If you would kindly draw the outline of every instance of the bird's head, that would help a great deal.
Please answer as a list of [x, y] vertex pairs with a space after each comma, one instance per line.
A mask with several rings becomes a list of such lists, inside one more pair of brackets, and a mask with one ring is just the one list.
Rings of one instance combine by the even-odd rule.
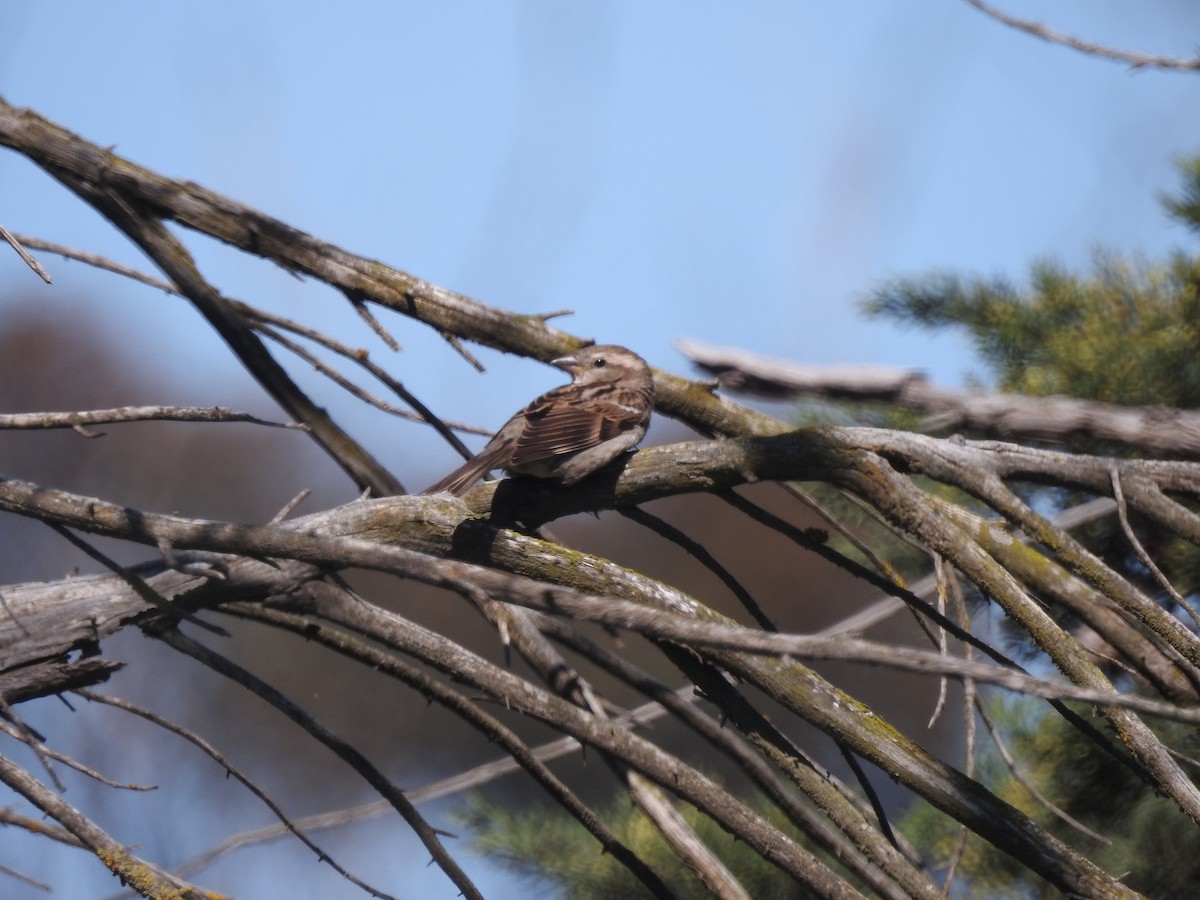
[[646, 377], [650, 378], [650, 370], [645, 361], [635, 353], [619, 345], [594, 345], [582, 349], [572, 354], [552, 360], [551, 364], [571, 374], [574, 382], [586, 384], [623, 381], [639, 373], [644, 373]]

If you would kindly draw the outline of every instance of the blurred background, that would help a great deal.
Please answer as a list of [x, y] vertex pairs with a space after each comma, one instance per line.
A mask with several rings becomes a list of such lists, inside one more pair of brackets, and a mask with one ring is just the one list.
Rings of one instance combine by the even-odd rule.
[[[1098, 246], [1159, 257], [1188, 238], [1161, 210], [1157, 195], [1176, 187], [1175, 160], [1200, 148], [1196, 75], [1126, 68], [1006, 29], [961, 0], [905, 4], [547, 2], [275, 4], [255, 0], [200, 5], [7, 0], [0, 37], [0, 95], [164, 175], [197, 182], [329, 241], [506, 310], [529, 313], [574, 309], [553, 324], [579, 335], [631, 345], [656, 366], [688, 374], [672, 342], [684, 336], [806, 362], [891, 364], [921, 369], [942, 386], [961, 386], [976, 368], [965, 342], [862, 319], [856, 303], [887, 278], [942, 269], [1020, 280], [1039, 257], [1082, 268]], [[143, 403], [223, 405], [277, 418], [278, 412], [184, 300], [39, 252], [55, 283], [44, 287], [8, 248], [0, 247], [0, 401], [5, 412], [96, 408]], [[0, 433], [0, 472], [152, 511], [262, 522], [305, 486], [315, 491], [300, 513], [352, 500], [356, 490], [302, 435], [241, 425], [147, 424], [111, 426], [99, 441], [68, 433]], [[67, 799], [148, 857], [169, 867], [240, 829], [272, 821], [267, 811], [192, 749], [125, 715], [47, 698], [22, 710], [51, 743], [121, 780], [162, 785], [154, 794], [127, 794], [69, 775]], [[223, 292], [362, 346], [442, 416], [492, 427], [559, 377], [555, 370], [481, 349], [488, 373], [479, 375], [425, 327], [388, 315], [403, 352], [388, 352], [336, 294], [205, 238], [183, 234], [205, 274]], [[274, 715], [193, 664], [131, 632], [105, 646], [105, 655], [136, 661], [106, 687], [203, 732], [297, 816], [370, 799], [365, 787]], [[438, 779], [495, 754], [484, 742], [423, 701], [294, 642], [241, 628], [220, 649], [254, 665], [408, 788]], [[834, 575], [749, 536], [737, 547], [718, 503], [701, 498], [655, 509], [701, 539], [719, 532], [733, 568], [786, 628], [805, 631], [839, 619], [871, 595]], [[1188, 0], [1133, 5], [1115, 0], [1004, 0], [1004, 10], [1101, 43], [1175, 57], [1195, 52], [1200, 8]], [[23, 157], [0, 152], [0, 224], [143, 269], [141, 254], [96, 214]], [[294, 360], [282, 359], [302, 385], [413, 490], [449, 471], [457, 457], [423, 429], [368, 410]], [[451, 897], [454, 889], [392, 818], [317, 838], [362, 877], [402, 896]], [[232, 855], [194, 880], [245, 897], [361, 896], [292, 842]], [[603, 519], [562, 528], [564, 538], [675, 583], [735, 615], [728, 597], [676, 551]], [[5, 829], [0, 862], [54, 885], [59, 897], [105, 896], [117, 886], [91, 857]], [[42, 527], [0, 519], [0, 585], [97, 568]], [[821, 668], [918, 738], [954, 753], [954, 723], [926, 732], [933, 688]], [[474, 634], [456, 599], [364, 578], [376, 598], [502, 659], [490, 632]], [[489, 897], [516, 889], [509, 875], [477, 858], [466, 867]], [[612, 784], [596, 760], [575, 767], [600, 790]], [[0, 879], [2, 896], [45, 896], [31, 887]], [[659, 420], [651, 441], [680, 439], [681, 429]], [[103, 545], [123, 563], [145, 558], [144, 550]], [[424, 811], [439, 826], [455, 830], [442, 805]], [[906, 640], [902, 624], [870, 636]]]

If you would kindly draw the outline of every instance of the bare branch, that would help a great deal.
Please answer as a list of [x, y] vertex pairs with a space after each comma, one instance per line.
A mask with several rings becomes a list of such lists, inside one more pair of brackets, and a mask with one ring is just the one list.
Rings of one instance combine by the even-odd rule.
[[[807, 832], [817, 843], [849, 867], [884, 896], [893, 896], [896, 884], [903, 886], [902, 897], [916, 897], [937, 895], [930, 882], [872, 828], [844, 794], [835, 789], [828, 773], [820, 773], [813, 764], [787, 768], [794, 783], [841, 829], [840, 835], [827, 819], [799, 801], [770, 765], [745, 741], [626, 660], [586, 638], [560, 620], [539, 614], [536, 619], [540, 628], [560, 642], [584, 654], [588, 658], [643, 693], [655, 698], [703, 738], [735, 761], [798, 827]], [[765, 721], [752, 732], [760, 738], [772, 731]], [[781, 735], [774, 737], [782, 750], [785, 743]], [[709, 698], [723, 707], [720, 698]], [[789, 746], [784, 752], [795, 753]]]
[[[272, 314], [240, 301], [227, 298], [227, 302], [258, 330], [276, 337], [266, 326], [274, 325], [312, 340], [364, 368], [408, 403], [416, 412], [396, 408], [375, 399], [369, 401], [392, 414], [409, 420], [431, 424], [450, 441], [457, 451], [470, 456], [469, 451], [455, 440], [450, 430], [490, 436], [492, 432], [486, 428], [450, 421], [444, 423], [428, 409], [398, 381], [373, 362], [365, 352], [352, 349], [328, 336], [285, 317]], [[22, 240], [31, 245], [118, 274], [178, 296], [183, 295], [175, 285], [97, 255], [34, 238], [22, 236]], [[355, 304], [357, 310], [386, 341], [391, 338], [360, 301]], [[282, 345], [292, 349], [297, 347], [294, 343], [277, 338]], [[279, 427], [307, 427], [299, 423]], [[299, 354], [308, 361], [313, 362], [311, 355]]]
[[265, 804], [280, 821], [281, 826], [298, 839], [316, 855], [319, 861], [327, 863], [346, 880], [373, 896], [385, 900], [391, 900], [390, 896], [366, 884], [340, 865], [327, 853], [319, 847], [304, 833], [292, 823], [280, 807], [271, 799], [269, 795], [233, 765], [207, 741], [190, 730], [126, 700], [102, 695], [86, 690], [79, 690], [78, 694], [89, 701], [107, 705], [123, 710], [146, 720], [182, 738], [197, 747]]
[[265, 420], [249, 414], [220, 407], [141, 406], [99, 410], [62, 412], [0, 414], [0, 429], [49, 429], [74, 428], [78, 426], [145, 421], [215, 422], [245, 422], [272, 427], [307, 430], [307, 426], [301, 423], [284, 423]]
[[[44, 745], [38, 750], [47, 756], [104, 785], [112, 788], [143, 792], [157, 790], [157, 786], [145, 786], [132, 783], [119, 783], [105, 776], [75, 759]], [[0, 721], [0, 730], [17, 740], [27, 744], [31, 743], [31, 736], [26, 732]]]
[[[307, 635], [353, 658], [369, 662], [378, 669], [430, 692], [441, 702], [470, 711], [468, 722], [478, 717], [483, 732], [511, 753], [461, 773], [405, 792], [412, 802], [418, 805], [478, 787], [524, 768], [555, 793], [560, 791], [576, 808], [574, 812], [601, 839], [607, 853], [630, 855], [629, 850], [607, 832], [602, 823], [542, 764], [580, 751], [581, 745], [575, 738], [566, 737], [529, 749], [512, 732], [465, 697], [399, 660], [346, 635], [318, 625], [309, 619], [280, 611], [239, 604], [229, 607], [226, 611]], [[282, 823], [232, 835], [210, 850], [178, 866], [177, 874], [184, 875], [197, 871], [236, 849], [285, 837], [291, 832]], [[385, 799], [348, 809], [317, 814], [294, 820], [294, 825], [308, 832], [337, 827], [387, 814], [393, 809]], [[618, 721], [644, 725], [663, 717], [665, 710], [657, 703], [646, 703]], [[691, 695], [691, 687], [679, 691]]]
[[37, 260], [23, 247], [19, 238], [0, 225], [0, 237], [12, 247], [26, 264], [47, 284], [51, 284], [53, 280]]
[[974, 710], [983, 721], [999, 754], [1016, 781], [1041, 805], [1057, 817], [1079, 832], [1107, 846], [1113, 844], [1110, 839], [1092, 830], [1067, 813], [1047, 798], [1024, 774], [1008, 749], [1001, 734], [981, 703], [976, 700]]
[[442, 845], [436, 830], [428, 825], [402, 791], [395, 786], [356, 749], [327, 730], [277, 690], [234, 663], [185, 636], [172, 626], [147, 629], [152, 636], [248, 689], [283, 713], [349, 765], [389, 802], [414, 831], [439, 866], [466, 897], [482, 900], [482, 895]]
[[1200, 625], [1200, 617], [1173, 585], [1137, 538], [1130, 523], [1119, 471], [1114, 467], [1111, 471], [1111, 480], [1113, 496], [1117, 506], [1118, 514], [1122, 529], [1139, 560], [1153, 576], [1159, 585], [1177, 606], [1185, 610], [1197, 625]]
[[[82, 198], [94, 206], [148, 254], [179, 289], [209, 321], [247, 369], [283, 408], [308, 426], [314, 438], [363, 488], [369, 487], [380, 496], [403, 492], [402, 485], [299, 389], [229, 304], [202, 276], [185, 247], [160, 221], [139, 209], [136, 204], [112, 189], [105, 177], [88, 177], [52, 168], [51, 173]], [[5, 120], [6, 105], [0, 99], [0, 124]]]
[[[1122, 516], [1200, 545], [1200, 516], [1184, 505], [1200, 497], [1200, 464], [1077, 456], [990, 442], [944, 441], [876, 429], [816, 428], [802, 430], [714, 395], [711, 385], [656, 372], [657, 409], [720, 441], [696, 441], [634, 453], [572, 488], [520, 478], [479, 486], [464, 497], [388, 497], [256, 527], [168, 516], [14, 480], [0, 479], [0, 509], [47, 523], [156, 547], [163, 558], [112, 576], [6, 587], [0, 597], [0, 689], [32, 675], [42, 687], [67, 683], [66, 661], [129, 624], [141, 625], [255, 691], [336, 750], [440, 849], [436, 834], [366, 762], [287, 701], [283, 693], [169, 628], [158, 610], [224, 608], [320, 644], [434, 699], [500, 745], [655, 893], [665, 892], [635, 852], [623, 847], [520, 741], [453, 687], [451, 680], [597, 749], [647, 806], [659, 802], [643, 777], [695, 806], [815, 895], [850, 895], [846, 881], [732, 795], [637, 732], [546, 637], [551, 634], [628, 686], [660, 698], [716, 751], [736, 760], [779, 808], [883, 897], [931, 896], [931, 881], [885, 840], [887, 825], [785, 736], [793, 725], [808, 722], [837, 743], [852, 761], [866, 759], [1067, 894], [1125, 896], [1121, 883], [938, 757], [798, 660], [835, 658], [961, 679], [971, 700], [976, 681], [1049, 698], [1068, 717], [1062, 697], [1097, 704], [1126, 746], [1118, 750], [1091, 725], [1072, 720], [1084, 734], [1200, 820], [1200, 795], [1140, 715], [1200, 721], [1200, 641], [1141, 585], [1121, 576], [1014, 493], [1013, 482], [1033, 482], [1116, 498]], [[679, 589], [604, 559], [535, 538], [545, 523], [576, 512], [634, 508], [645, 501], [693, 492], [723, 494], [750, 481], [823, 481], [891, 530], [990, 596], [1066, 678], [1032, 678], [971, 632], [959, 595], [949, 616], [904, 589], [884, 557], [846, 528], [842, 532], [877, 565], [877, 572], [833, 551], [824, 532], [800, 530], [734, 499], [753, 520], [901, 600], [967, 646], [967, 658], [843, 637], [780, 634], [744, 628]], [[362, 487], [377, 495], [399, 491], [398, 482], [304, 395], [267, 351], [267, 335], [367, 402], [406, 415], [323, 360], [327, 350], [360, 367], [454, 443], [452, 430], [363, 352], [304, 325], [226, 298], [200, 273], [169, 221], [333, 286], [389, 347], [397, 344], [370, 307], [374, 303], [424, 323], [477, 365], [465, 340], [544, 361], [588, 342], [548, 326], [549, 317], [501, 311], [345, 251], [191, 183], [166, 179], [0, 100], [0, 143], [24, 154], [86, 200], [139, 245], [175, 283], [142, 280], [179, 292], [200, 310], [242, 362]], [[446, 588], [480, 607], [557, 695], [337, 586], [350, 566]], [[561, 621], [568, 617], [642, 635], [717, 707], [721, 722], [674, 700], [668, 689]], [[1068, 609], [1112, 647], [1112, 654], [1168, 701], [1117, 692], [1086, 646], [1054, 619]], [[740, 891], [707, 853], [678, 849], [730, 897]], [[738, 594], [738, 580], [680, 534], [667, 530]], [[900, 374], [874, 390], [900, 390], [938, 400], [924, 383]], [[777, 704], [778, 727], [750, 704], [739, 684]], [[984, 518], [976, 505], [950, 504], [947, 489], [965, 492], [1004, 518]], [[1079, 421], [1090, 428], [1124, 427], [1124, 421], [1088, 409]], [[438, 858], [463, 890], [472, 890], [446, 854]], [[1053, 433], [1071, 437], [1058, 411]], [[1001, 665], [973, 659], [972, 646]]]
[[1133, 68], [1155, 68], [1169, 70], [1184, 70], [1188, 71], [1200, 69], [1200, 59], [1173, 58], [1116, 49], [1077, 38], [1051, 29], [1040, 23], [1014, 17], [992, 7], [979, 0], [965, 0], [971, 5], [995, 20], [1041, 39], [1068, 47], [1090, 55], [1126, 63]]
[[[634, 804], [650, 821], [670, 848], [701, 880], [708, 889], [724, 900], [750, 900], [744, 889], [727, 867], [700, 838], [663, 793], [619, 758], [603, 753], [605, 761], [621, 780]], [[593, 687], [537, 629], [530, 611], [489, 600], [485, 594], [472, 592], [471, 597], [487, 618], [501, 630], [507, 646], [511, 643], [530, 666], [555, 693], [601, 720], [611, 721], [608, 711], [611, 705], [598, 694]]]
[[92, 851], [122, 882], [146, 897], [178, 897], [182, 900], [201, 900], [213, 896], [211, 892], [197, 888], [163, 871], [156, 866], [131, 854], [109, 835], [22, 769], [6, 758], [0, 756], [0, 780], [70, 832], [82, 845]]
[[17, 235], [18, 239], [25, 245], [59, 255], [66, 259], [80, 261], [97, 268], [125, 276], [144, 284], [175, 295], [181, 295], [179, 289], [169, 282], [152, 276], [111, 260], [105, 257], [26, 235]]
[[1041, 440], [1064, 441], [1085, 437], [1114, 441], [1157, 455], [1200, 458], [1200, 412], [1156, 407], [1138, 408], [1058, 396], [1044, 397], [957, 391], [931, 386], [922, 374], [909, 370], [861, 366], [843, 367], [808, 366], [766, 358], [745, 351], [711, 346], [688, 340], [679, 340], [676, 346], [702, 370], [717, 375], [726, 390], [753, 396], [884, 402], [925, 414], [924, 430], [945, 432], [958, 430], [1009, 440]]

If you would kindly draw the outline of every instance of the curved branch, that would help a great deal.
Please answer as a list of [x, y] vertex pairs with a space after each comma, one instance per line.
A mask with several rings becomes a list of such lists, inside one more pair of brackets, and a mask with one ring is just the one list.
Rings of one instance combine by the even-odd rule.
[[246, 688], [283, 713], [355, 770], [369, 785], [392, 805], [421, 841], [434, 860], [464, 896], [476, 900], [483, 900], [483, 896], [442, 844], [437, 832], [429, 825], [402, 791], [394, 785], [354, 747], [339, 738], [318, 723], [280, 692], [239, 666], [184, 635], [171, 625], [146, 629], [148, 633], [181, 653], [194, 659]]
[[198, 888], [161, 870], [156, 866], [133, 855], [98, 826], [7, 758], [0, 757], [0, 780], [60, 825], [85, 847], [93, 852], [122, 882], [146, 897], [177, 897], [181, 900], [202, 900], [214, 896], [212, 892]]
[[1116, 49], [1077, 38], [1051, 29], [1039, 23], [1014, 17], [992, 7], [979, 0], [965, 0], [969, 4], [995, 20], [1021, 31], [1052, 43], [1056, 43], [1090, 55], [1127, 63], [1134, 68], [1156, 68], [1170, 70], [1200, 70], [1200, 59], [1173, 58]]
[[[472, 454], [455, 438], [454, 431], [491, 436], [492, 430], [457, 422], [445, 421], [435, 415], [400, 382], [371, 360], [370, 356], [360, 348], [352, 348], [315, 329], [303, 325], [289, 318], [270, 313], [233, 298], [225, 299], [253, 328], [274, 339], [278, 334], [275, 328], [296, 334], [322, 346], [362, 368], [395, 393], [413, 408], [414, 412], [395, 408], [376, 398], [365, 398], [368, 402], [389, 413], [409, 420], [430, 424], [465, 458]], [[43, 249], [134, 280], [177, 296], [183, 295], [175, 285], [100, 256], [39, 239], [21, 235], [21, 240], [36, 248]], [[379, 325], [360, 302], [354, 307], [375, 326]], [[292, 342], [284, 340], [280, 344], [290, 349], [297, 348]], [[296, 354], [310, 361], [315, 358], [300, 351]]]
[[279, 820], [279, 825], [294, 836], [313, 852], [319, 861], [326, 863], [348, 881], [379, 900], [395, 900], [392, 897], [368, 885], [339, 864], [290, 820], [280, 806], [260, 787], [238, 769], [210, 743], [194, 732], [151, 711], [129, 701], [97, 694], [88, 690], [76, 690], [78, 694], [88, 701], [112, 706], [144, 719], [182, 738], [198, 748], [255, 796], [264, 803]]

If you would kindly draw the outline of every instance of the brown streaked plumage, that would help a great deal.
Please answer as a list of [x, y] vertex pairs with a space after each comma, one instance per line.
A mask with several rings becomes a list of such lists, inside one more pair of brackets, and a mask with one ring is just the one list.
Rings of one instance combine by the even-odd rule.
[[599, 345], [582, 349], [574, 354], [554, 360], [550, 363], [572, 374], [572, 382], [543, 394], [513, 416], [475, 457], [427, 489], [424, 494], [447, 491], [460, 497], [488, 472], [501, 468], [511, 473], [558, 480], [565, 485], [573, 484], [637, 445], [644, 436], [653, 405], [653, 380], [648, 366], [642, 358], [626, 348], [614, 345]]

